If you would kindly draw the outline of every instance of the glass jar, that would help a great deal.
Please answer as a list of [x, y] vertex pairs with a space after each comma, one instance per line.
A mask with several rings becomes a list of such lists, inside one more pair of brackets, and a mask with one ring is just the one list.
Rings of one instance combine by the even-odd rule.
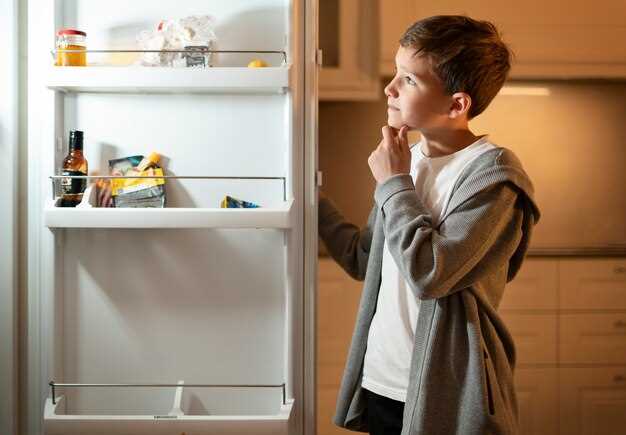
[[75, 29], [62, 29], [57, 32], [56, 49], [57, 50], [56, 61], [56, 66], [86, 66], [86, 33]]

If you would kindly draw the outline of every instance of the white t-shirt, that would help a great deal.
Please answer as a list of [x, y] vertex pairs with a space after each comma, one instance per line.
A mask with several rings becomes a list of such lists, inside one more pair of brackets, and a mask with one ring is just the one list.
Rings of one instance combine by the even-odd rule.
[[[414, 295], [399, 270], [385, 242], [383, 248], [382, 275], [376, 310], [369, 332], [363, 372], [362, 386], [375, 393], [395, 400], [405, 402], [420, 302]], [[422, 152], [423, 140], [411, 148], [411, 175], [416, 187], [416, 193], [431, 214], [433, 226], [437, 226], [446, 209], [454, 183], [467, 164], [484, 152], [497, 147], [487, 140], [487, 136], [482, 136], [476, 142], [453, 154], [432, 158], [426, 157]]]

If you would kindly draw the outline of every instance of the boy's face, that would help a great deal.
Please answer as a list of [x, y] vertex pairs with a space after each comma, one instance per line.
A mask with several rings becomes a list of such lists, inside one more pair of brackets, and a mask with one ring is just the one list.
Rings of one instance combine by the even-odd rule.
[[414, 55], [415, 50], [411, 48], [399, 47], [395, 58], [396, 68], [396, 74], [384, 90], [388, 104], [388, 125], [398, 129], [403, 125], [407, 125], [411, 130], [429, 131], [427, 130], [440, 127], [447, 121], [451, 102], [450, 96], [445, 94], [443, 84], [437, 76], [432, 72], [429, 60], [421, 55]]

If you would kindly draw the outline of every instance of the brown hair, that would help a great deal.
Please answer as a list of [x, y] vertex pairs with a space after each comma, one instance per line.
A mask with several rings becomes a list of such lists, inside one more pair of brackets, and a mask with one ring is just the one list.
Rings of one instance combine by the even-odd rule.
[[483, 112], [504, 84], [510, 69], [511, 52], [503, 41], [496, 27], [488, 21], [478, 21], [466, 16], [452, 15], [439, 15], [420, 20], [410, 26], [399, 41], [401, 46], [417, 50], [416, 55], [424, 55], [430, 60], [434, 72], [443, 83], [445, 91], [448, 95], [458, 92], [465, 92], [471, 97], [472, 102], [468, 115], [470, 119]]

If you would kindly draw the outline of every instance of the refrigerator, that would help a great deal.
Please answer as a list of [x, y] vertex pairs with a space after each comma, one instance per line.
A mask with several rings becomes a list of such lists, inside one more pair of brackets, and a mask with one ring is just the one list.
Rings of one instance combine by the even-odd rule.
[[[30, 0], [28, 18], [29, 315], [27, 433], [51, 435], [106, 434], [313, 434], [315, 430], [315, 299], [317, 247], [317, 97], [316, 2], [312, 0], [200, 0], [156, 1]], [[91, 177], [107, 176], [109, 160], [135, 155], [162, 154], [166, 208], [59, 207], [59, 182], [70, 130], [84, 131], [84, 151]], [[204, 67], [138, 66], [137, 38], [141, 31], [155, 28], [162, 20], [212, 15], [216, 40], [207, 54], [211, 64]], [[55, 33], [63, 27], [86, 31], [86, 67], [55, 67]], [[260, 208], [222, 209], [219, 202], [227, 195], [255, 203]], [[247, 67], [252, 59], [262, 59], [268, 67]]]

